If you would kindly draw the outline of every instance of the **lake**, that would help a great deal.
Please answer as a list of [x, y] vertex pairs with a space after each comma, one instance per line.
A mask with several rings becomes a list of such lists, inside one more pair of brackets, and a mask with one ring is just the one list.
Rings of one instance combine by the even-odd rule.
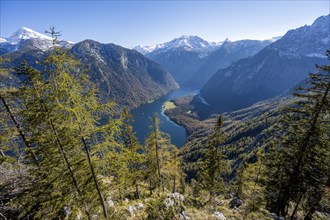
[[171, 136], [171, 142], [179, 148], [185, 144], [187, 138], [187, 134], [185, 128], [176, 124], [167, 117], [162, 111], [162, 106], [166, 101], [183, 96], [197, 94], [198, 90], [194, 89], [185, 88], [181, 88], [177, 90], [169, 93], [155, 100], [154, 102], [145, 104], [131, 111], [132, 116], [133, 114], [134, 121], [132, 125], [133, 127], [133, 131], [136, 132], [137, 137], [142, 144], [145, 140], [150, 130], [149, 129], [150, 117], [151, 119], [156, 111], [159, 115], [160, 123], [160, 129]]

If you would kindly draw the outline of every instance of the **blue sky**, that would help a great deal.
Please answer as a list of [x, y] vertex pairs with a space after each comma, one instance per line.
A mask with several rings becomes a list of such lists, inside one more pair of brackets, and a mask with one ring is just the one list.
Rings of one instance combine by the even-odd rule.
[[9, 1], [1, 0], [0, 15], [0, 31], [1, 37], [8, 37], [20, 27], [28, 27], [42, 33], [51, 25], [55, 25], [62, 33], [63, 39], [78, 42], [85, 39], [93, 39], [105, 43], [113, 43], [128, 47], [138, 45], [151, 45], [168, 41], [182, 35], [197, 35], [209, 41], [221, 41], [228, 37], [230, 40], [247, 39], [265, 39], [286, 34], [289, 29], [300, 27], [306, 24], [310, 25], [319, 16], [329, 14], [330, 4], [328, 0], [316, 1], [285, 1], [281, 0], [273, 1], [166, 1], [86, 1], [66, 1], [62, 0], [58, 1], [17, 1], [13, 0]]

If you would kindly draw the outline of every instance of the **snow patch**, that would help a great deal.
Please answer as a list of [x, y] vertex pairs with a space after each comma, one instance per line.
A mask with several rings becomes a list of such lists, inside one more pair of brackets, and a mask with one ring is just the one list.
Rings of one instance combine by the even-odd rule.
[[226, 218], [223, 213], [217, 211], [213, 213], [212, 216], [218, 219], [222, 220], [226, 220]]
[[4, 43], [8, 41], [4, 38], [0, 38], [0, 43]]
[[188, 51], [192, 51], [205, 52], [202, 54], [207, 54], [217, 49], [222, 45], [224, 41], [218, 42], [208, 42], [197, 36], [190, 36], [182, 35], [181, 37], [177, 38], [174, 39], [168, 42], [155, 45], [151, 46], [143, 46], [139, 45], [135, 47], [132, 48], [144, 54], [156, 52], [165, 52], [179, 48]]
[[211, 106], [202, 96], [200, 93], [196, 95], [198, 96], [197, 97], [199, 101], [205, 105], [210, 106]]
[[123, 54], [120, 59], [121, 65], [123, 66], [124, 70], [127, 70], [128, 66], [128, 58]]
[[322, 58], [326, 58], [328, 57], [322, 54], [314, 53], [312, 53], [310, 54], [305, 55], [308, 57], [315, 57]]
[[137, 51], [143, 54], [149, 53], [153, 51], [157, 46], [158, 45], [147, 46], [149, 45], [141, 46], [143, 45], [139, 45], [137, 46], [129, 48]]
[[228, 71], [223, 75], [228, 78], [229, 77], [233, 74], [232, 73], [231, 71]]

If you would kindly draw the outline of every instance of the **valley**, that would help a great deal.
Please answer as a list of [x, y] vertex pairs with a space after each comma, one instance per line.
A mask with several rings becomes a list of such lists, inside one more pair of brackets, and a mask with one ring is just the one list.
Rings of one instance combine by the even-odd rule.
[[193, 95], [197, 93], [197, 90], [193, 89], [185, 88], [180, 88], [177, 90], [169, 93], [161, 97], [150, 103], [145, 104], [131, 111], [134, 120], [132, 124], [134, 133], [136, 132], [137, 137], [142, 144], [145, 140], [150, 130], [149, 126], [153, 117], [156, 112], [160, 120], [160, 129], [164, 132], [170, 135], [171, 139], [171, 143], [178, 147], [178, 148], [182, 147], [185, 143], [187, 138], [187, 134], [186, 129], [177, 124], [167, 117], [163, 112], [162, 108], [165, 103], [170, 100], [176, 98], [183, 96], [189, 95]]
[[[235, 19], [241, 15], [232, 11], [210, 27], [207, 19], [202, 26], [199, 21], [191, 22], [183, 16], [179, 18], [172, 6], [170, 17], [153, 4], [184, 4], [189, 9], [188, 2], [138, 2], [151, 8], [128, 9], [127, 2], [111, 15], [101, 7], [89, 14], [85, 9], [83, 15], [93, 21], [93, 29], [106, 22], [101, 32], [78, 30], [72, 25], [72, 35], [80, 35], [77, 42], [67, 40], [52, 26], [43, 34], [23, 26], [9, 36], [0, 38], [0, 219], [10, 220], [23, 219], [130, 220], [256, 220], [303, 220], [330, 219], [330, 14], [319, 16], [303, 26], [290, 27], [276, 15], [276, 20], [286, 32], [272, 32], [273, 27], [255, 11], [242, 18], [238, 24]], [[226, 30], [230, 26], [233, 33], [239, 30], [239, 37], [234, 40], [217, 35], [216, 41], [209, 41], [195, 35], [185, 35], [185, 28], [199, 27], [201, 36], [212, 30]], [[251, 27], [249, 18], [255, 16], [264, 29], [255, 28], [251, 38], [243, 38]], [[122, 42], [129, 39], [137, 45], [141, 34], [148, 45], [122, 46], [115, 41]], [[223, 1], [210, 1], [210, 5], [224, 6], [234, 3]], [[159, 21], [161, 16], [170, 26], [154, 23], [148, 26], [146, 21]], [[105, 5], [119, 7], [123, 2], [101, 1]], [[190, 19], [199, 15], [207, 5], [202, 5]], [[109, 18], [100, 21], [94, 18], [99, 15]], [[87, 33], [105, 41], [85, 37]], [[220, 14], [207, 12], [203, 18]], [[129, 26], [134, 32], [124, 36]], [[272, 4], [289, 4], [281, 1]], [[203, 4], [197, 1], [189, 4]], [[90, 8], [94, 5], [86, 1]]]

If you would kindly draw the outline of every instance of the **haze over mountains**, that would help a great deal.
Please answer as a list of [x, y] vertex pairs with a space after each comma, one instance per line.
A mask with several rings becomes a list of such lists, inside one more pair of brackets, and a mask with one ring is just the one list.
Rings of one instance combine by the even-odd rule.
[[144, 50], [139, 49], [142, 47], [138, 47], [132, 48], [139, 50], [145, 54], [149, 58], [159, 63], [167, 69], [172, 74], [174, 78], [179, 84], [183, 84], [188, 81], [194, 72], [200, 68], [205, 61], [207, 56], [213, 51], [221, 46], [222, 42], [216, 43], [212, 42], [212, 43], [206, 41], [199, 37], [195, 36], [183, 36], [173, 39], [172, 41], [156, 45], [154, 48], [146, 46]]
[[190, 83], [199, 87], [203, 86], [211, 77], [215, 72], [221, 68], [228, 67], [231, 63], [243, 58], [249, 57], [254, 55], [266, 46], [280, 38], [281, 37], [277, 37], [272, 39], [263, 41], [257, 40], [249, 40], [229, 41], [228, 39], [222, 44], [220, 48], [209, 54], [205, 62], [193, 75], [189, 82]]
[[172, 73], [175, 80], [181, 85], [199, 88], [220, 68], [226, 67], [232, 63], [233, 61], [253, 55], [272, 42], [278, 39], [278, 38], [263, 41], [253, 40], [241, 40], [232, 42], [228, 39], [218, 42], [218, 43], [206, 41], [199, 37], [195, 36], [186, 36], [184, 35], [169, 42], [168, 42], [154, 46], [139, 46], [132, 48], [144, 54], [151, 59], [159, 63]]
[[213, 108], [213, 112], [219, 112], [235, 110], [248, 106], [258, 101], [273, 97], [279, 95], [307, 77], [309, 72], [315, 72], [316, 64], [321, 65], [327, 63], [328, 61], [325, 55], [325, 51], [330, 48], [329, 43], [329, 39], [330, 15], [319, 17], [311, 26], [304, 26], [287, 32], [282, 38], [266, 47], [254, 56], [239, 60], [227, 68], [219, 70], [205, 85], [201, 90], [200, 94]]
[[[87, 67], [91, 81], [95, 83], [100, 91], [100, 96], [103, 101], [115, 100], [119, 109], [126, 108], [135, 108], [142, 104], [153, 100], [169, 92], [178, 88], [178, 84], [174, 80], [169, 72], [168, 72], [160, 65], [148, 59], [138, 52], [131, 50], [112, 44], [104, 44], [90, 40], [86, 40], [73, 45], [71, 42], [67, 42], [61, 43], [68, 48], [72, 48], [69, 51]], [[42, 68], [35, 62], [42, 59], [52, 47], [52, 39], [44, 35], [27, 28], [21, 28], [9, 38], [2, 39], [0, 44], [1, 52], [5, 58], [8, 58], [12, 61], [6, 66], [11, 67], [19, 66], [24, 59], [32, 66]]]
[[[282, 37], [275, 37], [269, 40], [246, 40], [232, 41], [227, 40], [218, 43], [208, 42], [197, 36], [182, 36], [171, 41], [153, 46], [138, 46], [130, 50], [114, 44], [104, 44], [91, 40], [86, 40], [75, 44], [69, 41], [62, 41], [62, 45], [69, 49], [72, 54], [88, 67], [90, 77], [97, 85], [101, 91], [101, 96], [106, 100], [115, 99], [119, 106], [134, 108], [178, 88], [177, 81], [181, 86], [198, 88], [202, 87], [200, 94], [193, 100], [197, 107], [212, 108], [212, 112], [220, 112], [234, 110], [248, 106], [258, 101], [276, 96], [284, 92], [306, 77], [308, 72], [315, 70], [315, 63], [321, 64], [326, 62], [325, 50], [329, 48], [329, 15], [320, 17], [310, 26], [306, 26], [289, 31]], [[23, 26], [9, 38], [0, 38], [0, 53], [7, 57], [13, 58], [12, 64], [18, 65], [20, 61], [26, 59], [32, 63], [43, 56], [52, 46], [51, 38]], [[204, 103], [209, 103], [205, 107]]]

